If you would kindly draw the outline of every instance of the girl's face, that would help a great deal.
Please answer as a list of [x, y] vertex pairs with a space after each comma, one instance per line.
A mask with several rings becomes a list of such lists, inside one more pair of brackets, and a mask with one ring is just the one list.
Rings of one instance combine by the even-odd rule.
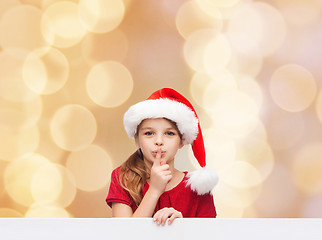
[[156, 155], [159, 148], [161, 149], [161, 160], [167, 163], [174, 161], [175, 154], [177, 153], [177, 150], [183, 147], [182, 141], [178, 130], [176, 126], [168, 120], [163, 118], [159, 118], [155, 119], [146, 119], [140, 124], [137, 135], [135, 138], [137, 146], [141, 149], [145, 160], [149, 163], [153, 163], [156, 158]]

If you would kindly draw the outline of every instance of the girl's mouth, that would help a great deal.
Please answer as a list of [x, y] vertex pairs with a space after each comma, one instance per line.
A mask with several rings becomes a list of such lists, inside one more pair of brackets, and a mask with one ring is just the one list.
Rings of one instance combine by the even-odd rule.
[[[153, 151], [152, 153], [153, 157], [156, 157], [157, 153], [157, 151]], [[163, 157], [165, 155], [166, 151], [161, 151], [161, 157]]]

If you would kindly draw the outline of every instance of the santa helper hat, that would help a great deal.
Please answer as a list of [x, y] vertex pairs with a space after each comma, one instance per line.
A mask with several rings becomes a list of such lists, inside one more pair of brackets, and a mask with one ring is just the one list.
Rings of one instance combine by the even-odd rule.
[[124, 116], [124, 125], [127, 133], [130, 138], [134, 138], [138, 126], [144, 119], [157, 118], [165, 118], [176, 122], [178, 128], [182, 136], [183, 144], [191, 144], [193, 153], [201, 168], [188, 174], [187, 186], [190, 185], [191, 189], [201, 195], [211, 192], [217, 183], [218, 181], [218, 176], [214, 170], [205, 168], [206, 164], [206, 156], [203, 138], [198, 117], [191, 103], [183, 96], [181, 94], [170, 88], [163, 88], [155, 92], [144, 101], [138, 103], [130, 107]]

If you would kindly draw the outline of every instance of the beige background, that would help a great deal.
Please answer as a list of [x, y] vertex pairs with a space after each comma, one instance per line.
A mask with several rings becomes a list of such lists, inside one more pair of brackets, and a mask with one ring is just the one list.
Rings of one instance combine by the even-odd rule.
[[[124, 112], [133, 104], [146, 98], [154, 91], [163, 87], [172, 87], [187, 97], [195, 107], [200, 119], [206, 145], [208, 167], [217, 170], [221, 181], [213, 192], [219, 217], [322, 217], [322, 97], [321, 80], [322, 2], [318, 0], [257, 1], [245, 0], [164, 0], [160, 1], [140, 0], [81, 0], [77, 1], [31, 0], [2, 0], [0, 4], [0, 217], [110, 217], [111, 213], [105, 202], [111, 171], [122, 163], [135, 149], [134, 142], [127, 137], [122, 122]], [[176, 164], [180, 170], [192, 170], [198, 167], [188, 146], [178, 153]]]

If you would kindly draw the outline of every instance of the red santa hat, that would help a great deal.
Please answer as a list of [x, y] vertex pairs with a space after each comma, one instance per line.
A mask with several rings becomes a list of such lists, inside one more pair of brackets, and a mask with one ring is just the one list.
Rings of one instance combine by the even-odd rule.
[[138, 126], [144, 119], [159, 118], [166, 118], [175, 122], [182, 136], [183, 144], [191, 144], [194, 155], [202, 169], [200, 169], [192, 172], [187, 175], [188, 178], [187, 185], [190, 185], [192, 190], [196, 191], [200, 195], [211, 192], [218, 181], [217, 173], [213, 170], [205, 168], [206, 164], [206, 157], [204, 143], [199, 121], [197, 114], [191, 103], [183, 96], [181, 94], [170, 88], [163, 88], [155, 92], [144, 101], [138, 103], [130, 107], [124, 116], [124, 125], [127, 133], [130, 138], [134, 138]]

